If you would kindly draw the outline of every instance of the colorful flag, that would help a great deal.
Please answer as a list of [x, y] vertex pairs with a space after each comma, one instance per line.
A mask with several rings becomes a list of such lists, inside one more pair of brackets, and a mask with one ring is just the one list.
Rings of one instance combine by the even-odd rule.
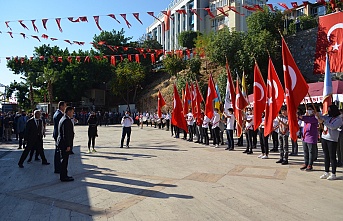
[[257, 63], [255, 60], [254, 73], [254, 78], [253, 91], [254, 103], [253, 114], [254, 130], [258, 129], [262, 121], [262, 113], [263, 113], [265, 109], [266, 97], [265, 95], [266, 91], [266, 86], [259, 68]]
[[212, 74], [210, 74], [208, 82], [208, 86], [206, 102], [205, 107], [205, 114], [209, 119], [213, 119], [212, 118], [214, 114], [213, 105], [213, 100], [218, 97], [216, 93], [214, 84], [212, 76]]
[[290, 136], [293, 141], [297, 141], [297, 133], [299, 129], [297, 115], [296, 116], [297, 109], [299, 105], [308, 92], [308, 85], [303, 77], [294, 60], [283, 37], [282, 39], [282, 52], [284, 75], [285, 87], [286, 97], [287, 111]]
[[217, 94], [217, 98], [214, 99], [214, 107], [218, 109], [219, 110], [218, 113], [221, 113], [220, 109], [221, 111], [220, 104], [222, 103], [221, 101], [219, 89], [217, 84], [215, 84], [215, 89]]
[[242, 93], [245, 98], [247, 98], [247, 89], [246, 85], [245, 72], [243, 71], [242, 79], [241, 83], [242, 89]]
[[266, 97], [265, 112], [265, 123], [264, 136], [270, 135], [273, 130], [273, 122], [276, 117], [277, 117], [280, 110], [283, 104], [284, 100], [284, 91], [280, 81], [273, 64], [271, 58], [269, 58], [268, 75], [266, 92], [267, 98]]
[[333, 89], [331, 76], [330, 69], [330, 63], [328, 54], [326, 52], [326, 63], [324, 80], [323, 99], [323, 107], [322, 112], [323, 114], [327, 114], [328, 112], [328, 108], [332, 103], [332, 99]]
[[195, 118], [197, 114], [196, 109], [196, 94], [197, 96], [195, 87], [192, 83], [190, 87], [191, 96], [191, 100], [192, 112], [194, 116]]
[[184, 130], [188, 133], [188, 129], [185, 117], [182, 109], [182, 105], [180, 97], [177, 91], [176, 85], [174, 83], [174, 99], [173, 106], [172, 121], [171, 119], [172, 124]]
[[236, 119], [237, 129], [237, 137], [239, 137], [242, 135], [243, 129], [243, 113], [244, 109], [248, 106], [248, 102], [247, 101], [244, 97], [240, 88], [239, 83], [239, 78], [237, 75], [236, 86], [236, 94], [235, 103], [234, 114]]
[[160, 91], [158, 93], [158, 117], [161, 118], [162, 116], [161, 110], [164, 105], [166, 105], [166, 103]]
[[186, 115], [188, 113], [189, 109], [189, 105], [191, 101], [190, 89], [189, 88], [188, 82], [186, 82], [185, 90], [184, 93], [183, 108], [183, 113]]
[[225, 97], [224, 110], [226, 110], [231, 107], [232, 108], [234, 108], [235, 104], [235, 91], [233, 82], [231, 74], [228, 63], [227, 58], [226, 60], [226, 64], [227, 78], [226, 93]]
[[327, 51], [330, 56], [330, 69], [331, 73], [343, 72], [343, 12], [337, 12], [319, 17], [316, 50], [314, 66], [313, 72], [316, 74], [323, 74], [325, 71], [326, 55], [325, 57]]

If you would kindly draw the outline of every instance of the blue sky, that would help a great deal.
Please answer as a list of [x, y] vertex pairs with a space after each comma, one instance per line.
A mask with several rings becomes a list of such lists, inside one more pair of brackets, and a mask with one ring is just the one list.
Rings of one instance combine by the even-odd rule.
[[[100, 15], [100, 24], [103, 30], [111, 31], [112, 29], [119, 30], [124, 27], [125, 36], [132, 36], [135, 41], [146, 32], [146, 28], [155, 20], [146, 12], [153, 11], [156, 15], [161, 11], [165, 9], [172, 0], [68, 0], [49, 1], [39, 0], [17, 0], [15, 1], [2, 1], [0, 9], [0, 39], [0, 83], [7, 85], [14, 80], [20, 80], [19, 75], [13, 75], [11, 71], [6, 67], [6, 61], [5, 57], [15, 57], [32, 56], [33, 49], [45, 43], [54, 46], [56, 45], [63, 49], [68, 47], [69, 51], [78, 50], [89, 50], [92, 46], [88, 43], [91, 42], [95, 34], [99, 34], [100, 30], [96, 26], [93, 17], [95, 15]], [[12, 21], [8, 24], [12, 29], [12, 33], [19, 33], [23, 32], [27, 36], [36, 35], [40, 37], [41, 42], [31, 37], [25, 39], [19, 34], [13, 34], [13, 38], [6, 32], [10, 30], [5, 26], [5, 21]], [[74, 23], [70, 22], [66, 17], [73, 17], [75, 18], [80, 16], [88, 16], [88, 22]], [[85, 46], [71, 45], [63, 41], [64, 39], [74, 41], [82, 41], [86, 42]], [[129, 30], [122, 18], [119, 14], [127, 14], [127, 18], [132, 25]], [[45, 40], [41, 38], [42, 34], [59, 39], [58, 41]], [[140, 13], [140, 18], [143, 23], [143, 26], [133, 17], [132, 13]], [[61, 20], [62, 34], [58, 29], [55, 18], [64, 18]], [[46, 31], [42, 25], [41, 18], [49, 18]], [[114, 14], [122, 23], [120, 24], [108, 16], [101, 16], [101, 15]], [[33, 31], [31, 20], [36, 19], [35, 25], [38, 27], [39, 33]], [[19, 24], [18, 20], [30, 20], [22, 22], [30, 29], [25, 29]], [[273, 0], [267, 2], [276, 5], [278, 1]], [[289, 0], [280, 2], [286, 2], [290, 8], [291, 6]], [[297, 2], [301, 5], [301, 0]]]

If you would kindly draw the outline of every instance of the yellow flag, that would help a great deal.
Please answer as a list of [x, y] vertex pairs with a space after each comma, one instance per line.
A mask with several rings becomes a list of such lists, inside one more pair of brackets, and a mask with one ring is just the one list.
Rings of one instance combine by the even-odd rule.
[[245, 76], [245, 72], [243, 70], [242, 81], [242, 93], [245, 98], [247, 96], [246, 91], [247, 91], [246, 84]]

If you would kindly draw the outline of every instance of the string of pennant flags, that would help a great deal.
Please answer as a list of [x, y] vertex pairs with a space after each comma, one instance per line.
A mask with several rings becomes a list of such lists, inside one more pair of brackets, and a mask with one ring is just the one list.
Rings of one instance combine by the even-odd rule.
[[[48, 30], [47, 27], [48, 20], [55, 20], [56, 23], [60, 32], [63, 32], [61, 21], [62, 19], [66, 19], [73, 23], [88, 22], [88, 17], [93, 17], [95, 24], [101, 32], [103, 30], [100, 25], [100, 17], [108, 16], [115, 20], [117, 23], [121, 24], [121, 21], [117, 18], [120, 16], [129, 29], [132, 25], [127, 16], [130, 14], [132, 14], [135, 19], [141, 24], [144, 25], [140, 18], [140, 13], [129, 13], [129, 14], [123, 13], [120, 14], [111, 14], [105, 15], [85, 16], [71, 17], [59, 18], [46, 18], [40, 19], [22, 20], [9, 20], [4, 22], [7, 28], [12, 31], [12, 28], [10, 27], [10, 23], [17, 22], [25, 29], [29, 30], [28, 26], [23, 22], [30, 22], [34, 31], [38, 33], [39, 30], [36, 24], [37, 20], [42, 20], [42, 25], [45, 30]], [[211, 18], [215, 18], [215, 15], [212, 13], [210, 8], [198, 8], [194, 9], [190, 9], [188, 10], [184, 9], [180, 9], [173, 11], [180, 14], [187, 14], [187, 10], [192, 13], [201, 19], [198, 13], [199, 10], [205, 10]], [[262, 6], [258, 5], [243, 5], [242, 7], [250, 11], [263, 10]], [[170, 11], [160, 11], [166, 17], [173, 20], [174, 19], [171, 15]], [[217, 7], [216, 9], [225, 16], [229, 16], [225, 11], [223, 7]], [[147, 12], [147, 14], [158, 20], [163, 23], [154, 12]], [[230, 10], [240, 15], [245, 15], [238, 12], [235, 7], [229, 6], [229, 10]], [[290, 8], [284, 3], [279, 3], [277, 4], [289, 11]], [[266, 4], [272, 12], [274, 8], [273, 4]], [[298, 7], [297, 2], [291, 2], [292, 7]], [[318, 0], [318, 3], [322, 3], [325, 4], [325, 0]], [[309, 2], [304, 0], [303, 3], [306, 6]]]
[[[131, 62], [141, 63], [141, 58], [150, 58], [152, 64], [156, 64], [156, 59], [161, 55], [175, 55], [181, 58], [186, 56], [190, 59], [192, 55], [196, 57], [197, 53], [196, 50], [192, 49], [180, 50], [174, 50], [167, 52], [162, 49], [156, 49], [135, 48], [131, 47], [138, 51], [140, 53], [132, 54], [126, 53], [115, 55], [105, 55], [83, 56], [41, 56], [37, 57], [42, 61], [46, 61], [50, 58], [54, 62], [59, 62], [61, 63], [66, 60], [70, 63], [74, 61], [79, 62], [89, 63], [93, 59], [97, 60], [101, 60], [106, 59], [104, 60], [110, 61], [111, 65], [116, 66], [117, 64], [117, 60], [121, 63], [124, 59], [128, 59]], [[23, 64], [27, 62], [31, 62], [35, 57], [31, 56], [32, 57], [20, 57], [18, 56], [12, 57], [6, 56], [8, 57], [0, 57], [1, 62], [1, 58], [5, 58], [7, 61], [12, 60], [19, 63]], [[130, 47], [118, 46], [112, 46], [118, 48], [123, 48], [126, 52]], [[204, 57], [206, 55], [202, 52], [198, 54], [200, 57]]]

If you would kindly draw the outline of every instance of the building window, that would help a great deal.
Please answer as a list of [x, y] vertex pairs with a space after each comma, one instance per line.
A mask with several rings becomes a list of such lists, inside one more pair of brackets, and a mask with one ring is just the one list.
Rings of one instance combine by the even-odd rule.
[[320, 16], [325, 15], [326, 11], [326, 10], [325, 6], [319, 6], [317, 9], [318, 16]]
[[302, 9], [297, 10], [296, 15], [296, 17], [299, 17], [304, 15], [304, 8], [300, 8]]
[[212, 11], [216, 10], [216, 4], [212, 2], [210, 6], [210, 10]]

